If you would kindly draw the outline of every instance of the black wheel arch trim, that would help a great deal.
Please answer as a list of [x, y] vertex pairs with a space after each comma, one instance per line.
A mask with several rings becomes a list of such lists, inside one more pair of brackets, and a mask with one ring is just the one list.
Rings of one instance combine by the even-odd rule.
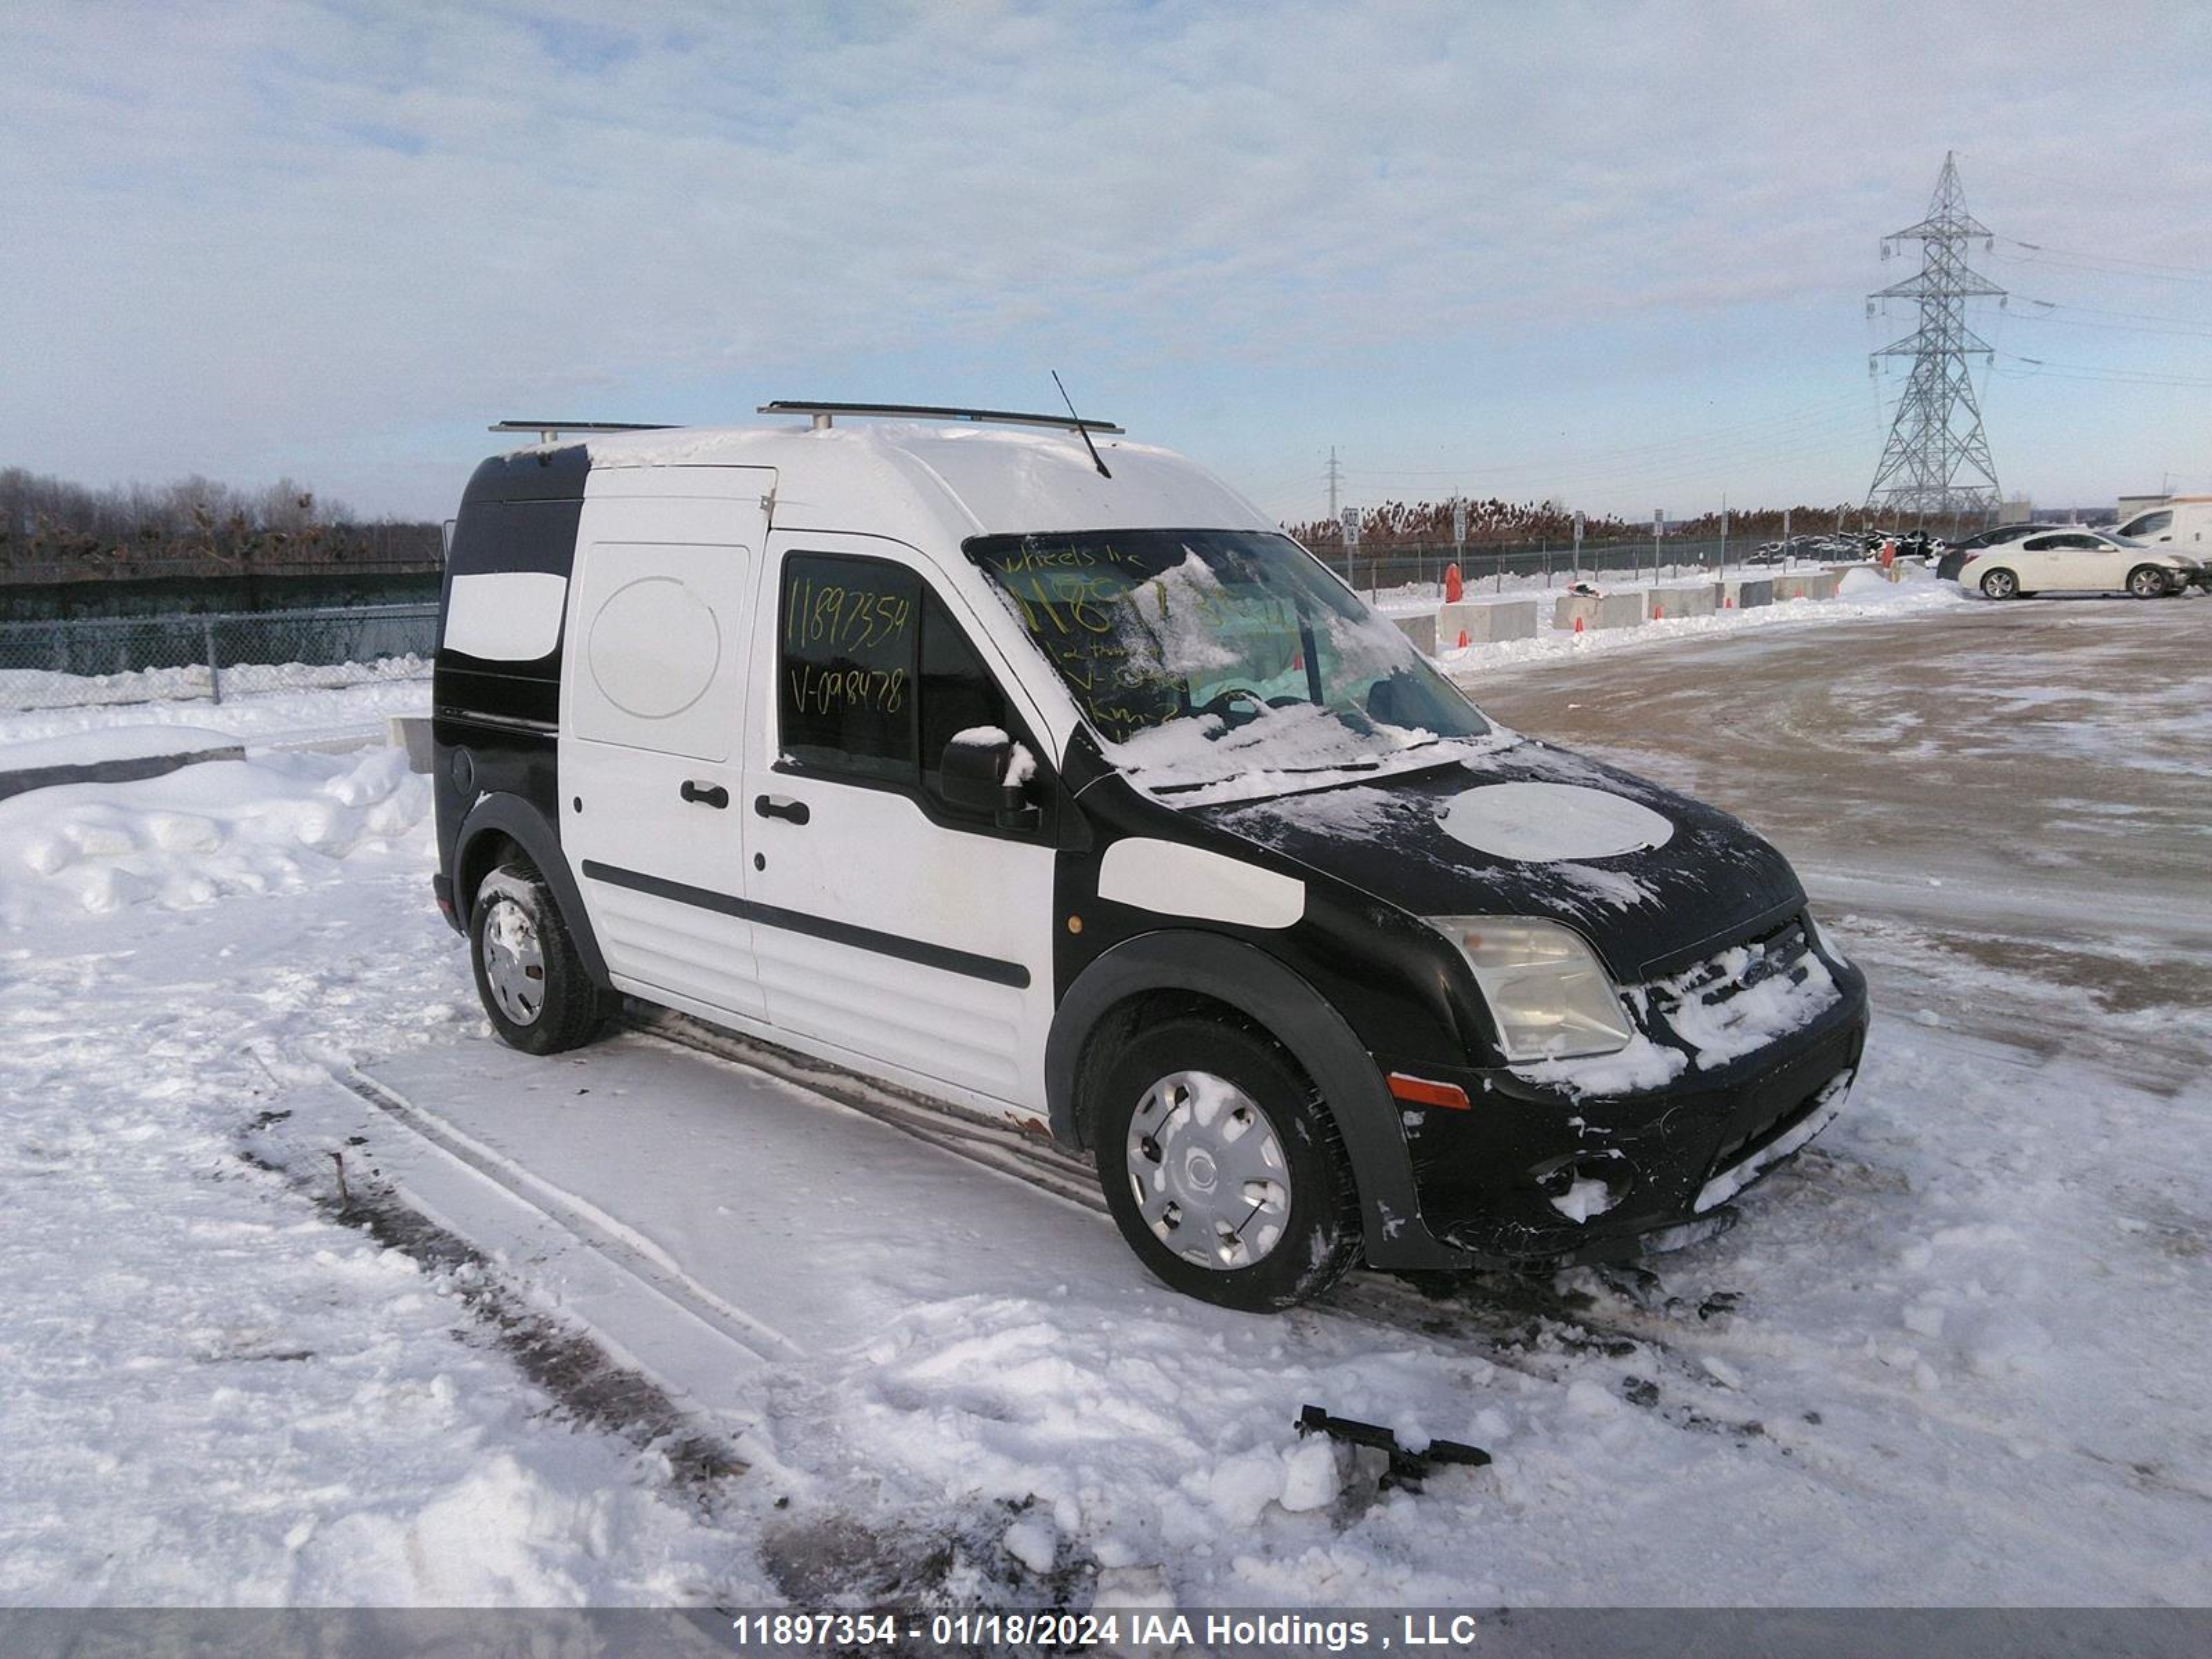
[[1071, 1148], [1082, 1146], [1078, 1110], [1082, 1050], [1103, 1015], [1130, 997], [1158, 991], [1195, 993], [1224, 1003], [1261, 1025], [1309, 1073], [1328, 1105], [1352, 1163], [1363, 1219], [1364, 1259], [1376, 1267], [1412, 1268], [1466, 1266], [1469, 1257], [1436, 1241], [1421, 1221], [1411, 1154], [1382, 1072], [1337, 1009], [1306, 981], [1267, 952], [1237, 939], [1198, 930], [1166, 929], [1138, 935], [1114, 946], [1084, 969], [1061, 997], [1046, 1044], [1045, 1083], [1051, 1128], [1056, 1139]]
[[[538, 809], [520, 795], [501, 793], [484, 795], [467, 812], [456, 838], [453, 869], [456, 875], [466, 866], [472, 845], [485, 835], [498, 834], [515, 842], [530, 859], [552, 893], [577, 951], [595, 984], [611, 989], [611, 981], [580, 893], [555, 830]], [[456, 918], [465, 933], [475, 895], [454, 881], [453, 896]]]

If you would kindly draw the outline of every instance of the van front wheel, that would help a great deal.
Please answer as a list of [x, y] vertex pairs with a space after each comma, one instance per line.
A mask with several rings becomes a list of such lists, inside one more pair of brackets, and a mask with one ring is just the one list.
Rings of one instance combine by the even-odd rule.
[[1094, 1138], [1107, 1204], [1127, 1243], [1154, 1274], [1175, 1290], [1222, 1305], [1255, 1313], [1285, 1310], [1326, 1292], [1357, 1260], [1362, 1238], [1356, 1193], [1340, 1137], [1317, 1091], [1286, 1053], [1259, 1032], [1210, 1018], [1186, 1017], [1165, 1021], [1131, 1039], [1108, 1064]]
[[602, 1018], [602, 1002], [550, 891], [534, 867], [517, 860], [489, 872], [479, 887], [470, 915], [470, 941], [476, 981], [484, 1011], [501, 1040], [521, 1051], [543, 1055], [577, 1048], [596, 1034]]

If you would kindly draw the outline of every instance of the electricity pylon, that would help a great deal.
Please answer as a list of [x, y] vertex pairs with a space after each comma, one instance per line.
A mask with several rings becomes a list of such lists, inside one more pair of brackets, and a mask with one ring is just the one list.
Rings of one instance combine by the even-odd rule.
[[1911, 356], [1914, 363], [1867, 498], [1868, 509], [1924, 524], [1929, 516], [1990, 514], [2001, 506], [1999, 489], [1967, 363], [1969, 354], [1989, 355], [1992, 348], [1967, 328], [1964, 312], [1967, 300], [2005, 294], [1966, 264], [1965, 246], [1976, 238], [1989, 241], [1990, 232], [1967, 212], [1954, 156], [1948, 153], [1929, 211], [1922, 221], [1883, 240], [1886, 258], [1892, 244], [1917, 240], [1922, 245], [1922, 268], [1917, 275], [1869, 295], [1869, 315], [1875, 302], [1896, 298], [1917, 299], [1919, 325], [1913, 333], [1875, 353], [1874, 356]]

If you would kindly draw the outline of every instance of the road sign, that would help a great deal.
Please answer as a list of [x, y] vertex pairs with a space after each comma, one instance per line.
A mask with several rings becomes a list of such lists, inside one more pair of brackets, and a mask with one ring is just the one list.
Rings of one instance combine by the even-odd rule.
[[1463, 547], [1466, 538], [1468, 522], [1468, 507], [1465, 500], [1455, 496], [1453, 501], [1452, 526], [1453, 540], [1455, 548]]
[[1663, 508], [1655, 509], [1653, 516], [1653, 531], [1655, 538], [1662, 537], [1665, 532], [1666, 521], [1666, 514]]
[[1360, 527], [1360, 510], [1356, 507], [1342, 508], [1341, 518], [1344, 544], [1347, 550], [1356, 549], [1358, 545]]
[[1573, 514], [1572, 529], [1574, 544], [1578, 550], [1584, 539], [1585, 517], [1583, 512], [1577, 511]]

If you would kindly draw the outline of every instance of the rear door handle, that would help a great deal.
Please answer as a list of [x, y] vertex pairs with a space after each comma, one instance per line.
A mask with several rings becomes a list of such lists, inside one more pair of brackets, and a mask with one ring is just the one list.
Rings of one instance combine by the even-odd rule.
[[793, 798], [764, 794], [755, 798], [754, 809], [760, 817], [781, 818], [795, 824], [803, 825], [808, 823], [811, 816], [809, 809], [804, 802]]
[[679, 793], [682, 799], [687, 803], [702, 805], [719, 810], [726, 808], [730, 800], [727, 788], [719, 785], [703, 785], [687, 780], [682, 784]]

